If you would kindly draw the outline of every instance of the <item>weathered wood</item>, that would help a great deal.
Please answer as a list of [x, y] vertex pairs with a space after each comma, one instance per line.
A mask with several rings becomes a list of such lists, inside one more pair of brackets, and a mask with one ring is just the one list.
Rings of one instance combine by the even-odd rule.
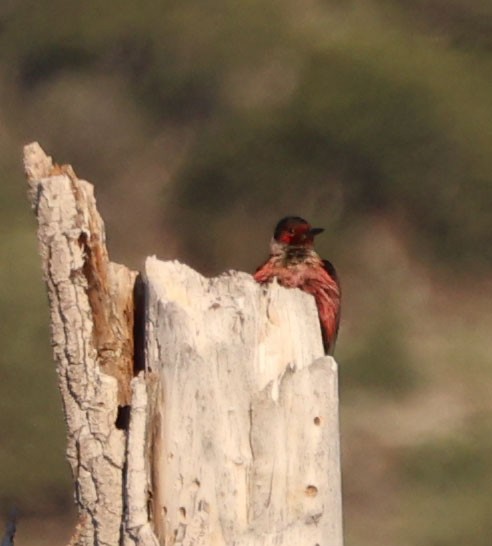
[[109, 262], [105, 245], [104, 225], [97, 211], [92, 186], [77, 178], [70, 167], [58, 167], [35, 142], [24, 149], [24, 163], [29, 185], [29, 196], [38, 221], [38, 236], [43, 272], [49, 299], [52, 341], [67, 427], [67, 456], [74, 476], [76, 497], [80, 515], [75, 544], [114, 546], [120, 542], [124, 512], [123, 497], [123, 470], [125, 458], [125, 432], [115, 426], [119, 405], [129, 403], [129, 386], [132, 372], [133, 312], [132, 296], [135, 273], [122, 266]]
[[153, 520], [161, 544], [216, 546], [305, 545], [342, 546], [338, 419], [337, 369], [333, 358], [324, 357], [318, 319], [313, 298], [299, 291], [284, 289], [275, 284], [264, 290], [248, 274], [234, 272], [207, 280], [188, 267], [175, 262], [160, 262], [151, 258], [145, 263], [149, 292], [147, 327], [147, 364], [150, 372], [159, 378], [158, 403], [151, 420], [156, 428], [153, 445]]
[[[72, 468], [80, 517], [71, 546], [106, 546], [342, 546], [338, 419], [337, 367], [333, 358], [323, 356], [320, 328], [313, 298], [305, 293], [273, 285], [261, 288], [248, 274], [233, 272], [208, 280], [185, 265], [148, 258], [146, 264], [145, 371], [131, 379], [144, 348], [134, 347], [133, 295], [136, 273], [109, 261], [104, 240], [104, 226], [96, 208], [92, 185], [77, 178], [69, 166], [55, 166], [36, 143], [25, 147], [25, 167], [29, 183], [29, 195], [39, 223], [38, 234], [43, 270], [49, 297], [53, 346], [67, 426], [67, 456]], [[129, 426], [121, 419], [123, 406], [129, 406]]]
[[132, 540], [139, 546], [158, 546], [159, 543], [150, 525], [148, 508], [149, 500], [149, 472], [152, 461], [149, 456], [151, 452], [148, 431], [150, 429], [148, 421], [149, 417], [148, 389], [143, 371], [132, 380], [132, 404], [128, 437], [127, 455], [126, 494], [127, 506], [126, 527]]

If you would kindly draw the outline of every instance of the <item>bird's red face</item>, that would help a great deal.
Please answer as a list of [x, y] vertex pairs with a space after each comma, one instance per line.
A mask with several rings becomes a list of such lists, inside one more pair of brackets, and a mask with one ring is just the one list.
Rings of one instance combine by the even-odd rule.
[[314, 236], [324, 231], [323, 228], [312, 228], [308, 222], [298, 217], [286, 217], [277, 224], [274, 234], [274, 239], [278, 242], [290, 246], [305, 246], [312, 247], [314, 242]]

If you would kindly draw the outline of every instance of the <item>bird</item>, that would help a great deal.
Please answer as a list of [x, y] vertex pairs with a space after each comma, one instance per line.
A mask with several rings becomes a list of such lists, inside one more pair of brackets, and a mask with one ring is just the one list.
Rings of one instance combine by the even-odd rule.
[[339, 279], [335, 268], [331, 262], [321, 258], [314, 248], [314, 237], [323, 232], [324, 228], [314, 228], [304, 219], [298, 216], [286, 216], [277, 223], [270, 244], [270, 254], [267, 260], [257, 268], [253, 278], [260, 284], [266, 284], [276, 278], [279, 284], [288, 288], [298, 288], [314, 296], [320, 322], [322, 337], [325, 353], [329, 355], [333, 354], [340, 324], [341, 296], [341, 288]]

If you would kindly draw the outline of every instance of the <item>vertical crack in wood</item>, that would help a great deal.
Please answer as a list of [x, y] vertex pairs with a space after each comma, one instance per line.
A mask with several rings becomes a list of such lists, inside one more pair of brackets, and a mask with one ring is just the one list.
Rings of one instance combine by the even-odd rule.
[[[92, 312], [94, 343], [102, 371], [116, 378], [118, 382], [118, 396], [120, 405], [129, 405], [131, 397], [129, 384], [133, 373], [133, 329], [134, 314], [133, 287], [135, 274], [120, 266], [110, 263], [104, 243], [104, 235], [102, 223], [96, 210], [91, 208], [80, 197], [80, 192], [76, 191], [75, 196], [80, 199], [77, 204], [89, 211], [89, 233], [82, 231], [78, 239], [84, 254], [83, 273], [87, 281], [87, 293]], [[121, 280], [121, 275], [131, 277]], [[125, 284], [125, 290], [121, 290]]]
[[134, 344], [133, 351], [134, 357], [133, 370], [133, 374], [136, 375], [145, 369], [145, 346], [146, 294], [145, 283], [140, 272], [135, 279], [133, 294], [134, 309], [133, 330], [133, 336]]

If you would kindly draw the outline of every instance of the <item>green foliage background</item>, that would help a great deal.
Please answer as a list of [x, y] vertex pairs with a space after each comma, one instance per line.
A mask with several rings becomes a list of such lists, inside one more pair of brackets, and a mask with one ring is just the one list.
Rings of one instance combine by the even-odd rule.
[[231, 268], [252, 271], [265, 256], [273, 224], [284, 214], [299, 214], [326, 228], [318, 250], [337, 264], [344, 286], [344, 315], [337, 355], [341, 371], [345, 522], [348, 546], [395, 544], [402, 546], [487, 545], [490, 537], [490, 396], [492, 387], [490, 326], [492, 244], [492, 5], [487, 0], [241, 0], [140, 1], [100, 2], [5, 0], [0, 7], [0, 279], [1, 329], [0, 504], [5, 514], [15, 502], [23, 514], [45, 518], [70, 514], [70, 479], [63, 458], [63, 423], [50, 354], [47, 309], [36, 251], [34, 222], [28, 209], [20, 163], [22, 145], [36, 139], [59, 163], [70, 162], [79, 175], [93, 182], [107, 228], [112, 259], [139, 269], [146, 255], [183, 259], [207, 275]]

